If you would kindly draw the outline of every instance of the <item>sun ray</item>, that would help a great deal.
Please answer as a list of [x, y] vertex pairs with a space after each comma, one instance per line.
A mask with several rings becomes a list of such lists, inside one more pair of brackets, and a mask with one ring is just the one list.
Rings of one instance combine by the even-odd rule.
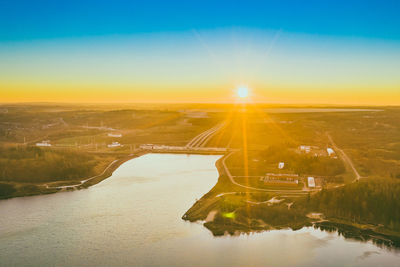
[[[248, 137], [247, 126], [248, 122], [247, 105], [243, 103], [241, 110], [241, 115], [240, 113], [241, 118], [242, 138], [242, 147], [243, 163], [243, 167], [245, 179], [245, 182], [246, 186], [249, 186], [249, 178], [248, 157]], [[246, 196], [246, 208], [247, 216], [249, 216], [250, 210], [249, 202], [250, 198], [249, 188], [246, 188], [245, 192]]]

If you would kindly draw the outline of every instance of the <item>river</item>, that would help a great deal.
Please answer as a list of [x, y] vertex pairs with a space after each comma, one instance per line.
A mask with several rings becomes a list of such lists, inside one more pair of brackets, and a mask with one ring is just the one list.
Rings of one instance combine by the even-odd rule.
[[184, 222], [181, 218], [194, 202], [211, 189], [217, 181], [218, 173], [214, 165], [219, 156], [156, 154], [148, 154], [129, 161], [120, 166], [111, 177], [88, 189], [47, 195], [0, 200], [0, 266], [199, 266], [272, 266], [340, 266], [344, 265], [381, 266], [395, 265], [399, 263], [400, 255], [396, 250], [378, 247], [370, 242], [362, 242], [343, 238], [336, 233], [330, 233], [309, 227], [298, 231], [280, 230], [237, 236], [213, 237], [211, 233], [199, 223]]

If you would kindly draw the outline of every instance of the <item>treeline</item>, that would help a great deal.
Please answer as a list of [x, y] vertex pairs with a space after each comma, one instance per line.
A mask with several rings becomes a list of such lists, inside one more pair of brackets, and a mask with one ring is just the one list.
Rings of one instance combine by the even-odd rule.
[[0, 181], [19, 182], [41, 182], [78, 179], [93, 175], [94, 167], [96, 165], [95, 156], [84, 153], [67, 150], [53, 150], [43, 149], [36, 147], [8, 148], [0, 147]]
[[263, 160], [270, 163], [281, 162], [285, 162], [285, 168], [291, 170], [301, 175], [304, 174], [310, 174], [328, 176], [333, 176], [341, 174], [345, 172], [345, 167], [342, 161], [337, 159], [333, 159], [328, 157], [318, 157], [313, 155], [305, 154], [300, 154], [283, 146], [272, 146], [260, 152], [259, 155]]
[[12, 194], [16, 192], [16, 190], [14, 186], [14, 185], [3, 183], [0, 182], [0, 199], [6, 196], [12, 195]]
[[73, 111], [64, 113], [59, 115], [64, 118], [65, 122], [71, 125], [80, 126], [84, 123], [90, 126], [99, 126], [102, 124], [105, 126], [120, 129], [136, 129], [142, 127], [146, 127], [155, 123], [156, 122], [160, 125], [170, 124], [172, 120], [176, 120], [180, 115], [178, 112], [161, 110], [146, 110], [126, 109], [124, 110], [115, 110], [103, 111], [99, 110], [85, 111]]
[[324, 190], [304, 200], [304, 203], [298, 203], [301, 207], [303, 205], [312, 211], [318, 211], [323, 213], [327, 216], [351, 221], [361, 223], [383, 224], [388, 228], [396, 231], [400, 231], [400, 182], [396, 179], [379, 179], [377, 180], [362, 181], [350, 184], [340, 188], [328, 190]]
[[241, 212], [243, 216], [257, 220], [260, 219], [269, 224], [273, 226], [294, 225], [301, 223], [305, 223], [307, 219], [305, 215], [301, 211], [294, 209], [288, 209], [286, 205], [272, 206], [268, 206], [265, 204], [263, 205], [255, 205], [248, 209], [242, 209]]
[[[242, 201], [245, 195], [241, 194], [243, 198], [239, 199], [233, 199], [229, 197], [220, 197], [218, 203], [219, 212], [214, 219], [214, 223], [218, 224], [227, 225], [232, 224], [232, 217], [223, 216], [224, 214], [231, 213], [236, 220], [236, 222], [247, 224], [250, 219], [257, 221], [257, 220], [261, 220], [272, 226], [286, 226], [295, 227], [298, 225], [304, 225], [307, 221], [304, 211], [300, 209], [288, 209], [287, 205], [268, 206], [268, 204], [251, 205]], [[268, 198], [271, 196], [263, 196]], [[265, 200], [264, 198], [259, 200]]]

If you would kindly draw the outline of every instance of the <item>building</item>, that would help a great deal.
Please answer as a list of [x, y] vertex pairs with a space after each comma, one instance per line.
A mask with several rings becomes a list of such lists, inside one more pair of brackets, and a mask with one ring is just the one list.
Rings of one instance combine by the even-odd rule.
[[112, 144], [109, 144], [108, 147], [110, 148], [117, 147], [121, 147], [121, 144], [118, 142], [112, 142]]
[[279, 169], [283, 169], [285, 164], [283, 163], [285, 162], [279, 162], [278, 167]]
[[315, 188], [316, 187], [315, 182], [315, 181], [314, 177], [308, 177], [307, 181], [308, 183], [308, 187], [313, 188]]
[[299, 181], [296, 179], [283, 179], [285, 178], [278, 179], [274, 179], [264, 178], [263, 182], [264, 182], [265, 185], [274, 186], [292, 187], [296, 187], [299, 185]]
[[169, 146], [163, 145], [153, 145], [153, 149], [158, 150], [170, 150], [171, 148]]
[[152, 144], [143, 144], [139, 146], [141, 147], [139, 148], [146, 150], [150, 150], [148, 149], [152, 150], [154, 145]]
[[122, 136], [122, 134], [120, 134], [108, 133], [108, 137], [121, 138]]
[[36, 143], [36, 146], [41, 147], [49, 147], [53, 146], [51, 145], [49, 140], [46, 140], [38, 143]]
[[300, 151], [307, 153], [309, 153], [311, 151], [311, 147], [309, 146], [302, 145], [298, 148], [300, 148]]
[[296, 187], [299, 185], [299, 181], [297, 178], [297, 176], [281, 175], [275, 174], [266, 174], [266, 176], [265, 177], [261, 177], [260, 181], [263, 181], [265, 185], [272, 186], [277, 186], [292, 187]]
[[335, 151], [331, 148], [327, 148], [327, 149], [328, 156], [332, 157], [330, 156], [335, 156]]

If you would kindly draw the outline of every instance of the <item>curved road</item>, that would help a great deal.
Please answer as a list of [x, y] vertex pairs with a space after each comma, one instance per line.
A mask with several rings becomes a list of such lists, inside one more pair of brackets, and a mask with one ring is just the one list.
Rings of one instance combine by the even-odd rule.
[[232, 152], [222, 159], [222, 164], [224, 168], [226, 174], [229, 178], [232, 183], [236, 185], [247, 189], [260, 191], [269, 192], [278, 192], [284, 194], [309, 194], [307, 193], [311, 191], [295, 190], [287, 190], [269, 189], [265, 189], [248, 186], [240, 184], [234, 180], [234, 178], [229, 171], [229, 170], [226, 165], [226, 159], [230, 157], [234, 152]]
[[59, 186], [53, 187], [47, 185], [49, 184], [45, 184], [46, 188], [49, 189], [59, 189], [74, 188], [82, 185], [88, 181], [98, 177], [104, 175], [109, 168], [111, 168], [112, 165], [119, 161], [118, 159], [113, 161], [104, 169], [104, 170], [101, 174], [88, 178], [84, 180], [81, 180], [79, 184], [69, 185], [63, 186]]
[[[233, 184], [241, 187], [244, 188], [252, 190], [268, 192], [277, 192], [288, 195], [301, 194], [306, 194], [309, 192], [315, 191], [313, 190], [308, 191], [302, 190], [286, 190], [266, 189], [258, 188], [245, 185], [239, 183], [235, 181], [228, 168], [226, 165], [226, 159], [230, 157], [235, 152], [231, 152], [231, 153], [225, 156], [222, 160], [222, 164], [225, 172], [228, 177]], [[361, 178], [363, 178], [358, 172], [351, 160], [343, 150], [337, 147], [330, 135], [326, 133], [334, 149], [338, 151], [341, 155], [344, 162], [348, 164], [354, 173], [356, 178], [353, 182], [357, 181]]]

